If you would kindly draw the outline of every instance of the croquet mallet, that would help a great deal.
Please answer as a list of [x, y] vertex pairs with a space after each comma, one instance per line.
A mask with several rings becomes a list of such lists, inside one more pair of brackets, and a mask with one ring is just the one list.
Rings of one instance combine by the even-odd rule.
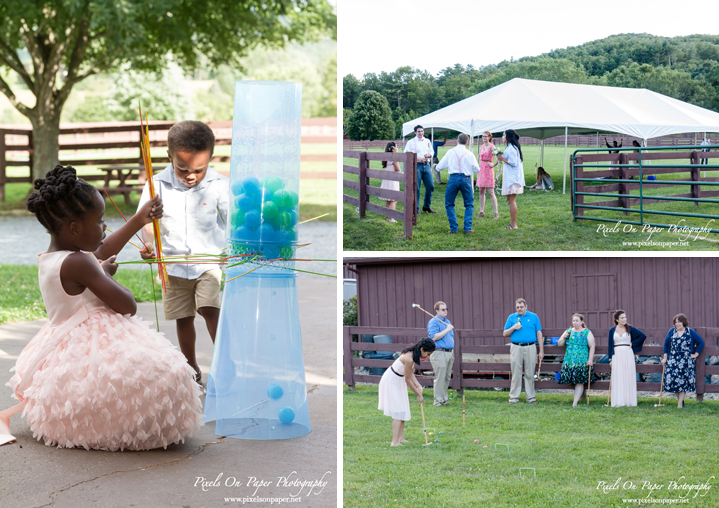
[[589, 405], [589, 394], [591, 379], [591, 373], [592, 365], [589, 365], [588, 368], [588, 384], [586, 396], [587, 401], [587, 405]]
[[663, 366], [662, 376], [661, 383], [659, 401], [659, 403], [654, 405], [654, 407], [659, 407], [664, 406], [661, 402], [663, 391], [663, 384], [665, 369], [666, 363], [664, 363]]
[[431, 317], [442, 323], [446, 326], [448, 323], [445, 322], [441, 320], [434, 315], [425, 310], [417, 304], [413, 303], [412, 306], [417, 308], [424, 312]]
[[425, 417], [423, 409], [423, 403], [420, 403], [421, 412], [422, 416], [423, 424], [423, 428], [425, 439], [425, 444], [422, 446], [428, 446], [432, 444], [433, 443], [428, 442], [427, 436], [427, 432], [425, 420]]

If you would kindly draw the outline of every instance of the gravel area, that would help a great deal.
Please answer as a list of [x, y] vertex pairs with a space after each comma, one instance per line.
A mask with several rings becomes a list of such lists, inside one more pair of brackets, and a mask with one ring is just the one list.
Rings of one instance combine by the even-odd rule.
[[[11, 216], [0, 217], [0, 264], [33, 265], [37, 263], [36, 256], [47, 249], [50, 239], [49, 235], [41, 224], [32, 216], [15, 217]], [[337, 229], [337, 223], [312, 221], [300, 226], [299, 231], [299, 244], [311, 242], [311, 245], [298, 249], [298, 257], [306, 259], [336, 259]], [[333, 275], [337, 275], [337, 263], [309, 261], [311, 262], [297, 262], [295, 266], [299, 269]], [[118, 256], [118, 261], [131, 261], [140, 259], [136, 248], [128, 244], [123, 249]], [[106, 221], [108, 228], [114, 231], [125, 223], [121, 218], [108, 218]], [[144, 265], [126, 265], [123, 269], [127, 268], [140, 269], [149, 269]], [[319, 277], [316, 275], [306, 274], [297, 272], [299, 277]]]

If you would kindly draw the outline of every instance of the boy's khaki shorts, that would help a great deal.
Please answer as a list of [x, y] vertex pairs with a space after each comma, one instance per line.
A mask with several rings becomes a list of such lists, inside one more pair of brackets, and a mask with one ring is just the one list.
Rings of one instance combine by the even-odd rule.
[[220, 308], [220, 283], [222, 272], [218, 267], [203, 273], [199, 278], [192, 280], [170, 276], [166, 294], [163, 295], [163, 307], [166, 320], [174, 320], [195, 316], [197, 308], [208, 307]]

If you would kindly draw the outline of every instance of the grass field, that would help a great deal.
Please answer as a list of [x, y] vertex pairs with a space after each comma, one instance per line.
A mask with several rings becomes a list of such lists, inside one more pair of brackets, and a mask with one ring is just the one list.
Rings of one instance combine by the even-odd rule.
[[[306, 220], [329, 212], [329, 215], [319, 220], [337, 222], [337, 203], [336, 180], [307, 178], [300, 181], [300, 220]], [[32, 186], [28, 183], [13, 183], [5, 185], [7, 201], [0, 203], [0, 210], [24, 210], [25, 206], [23, 200]], [[118, 149], [105, 151], [91, 150], [78, 151], [70, 156], [62, 154], [63, 158], [118, 158], [138, 156], [138, 150], [128, 149]], [[336, 154], [337, 144], [306, 143], [301, 146], [301, 154]], [[336, 162], [300, 162], [301, 172], [336, 172]], [[124, 215], [135, 213], [139, 199], [139, 193], [132, 193], [131, 197], [132, 205], [126, 205], [122, 196], [112, 197]], [[9, 177], [27, 177], [29, 168], [11, 167], [6, 170]], [[81, 166], [76, 168], [79, 176], [102, 173], [95, 166]], [[222, 156], [229, 156], [231, 147], [226, 145], [216, 146], [215, 155]], [[106, 216], [120, 216], [112, 205], [106, 198]], [[229, 171], [230, 163], [211, 164], [215, 170]], [[152, 153], [153, 157], [167, 156], [163, 148], [153, 148]], [[163, 169], [165, 165], [154, 165], [155, 174]], [[119, 182], [111, 180], [110, 185], [114, 186]], [[98, 185], [100, 181], [92, 181], [93, 185]]]
[[[621, 225], [618, 232], [607, 232], [613, 223], [586, 220], [574, 222], [571, 210], [570, 184], [567, 178], [567, 194], [562, 193], [564, 147], [545, 147], [544, 167], [552, 176], [555, 186], [555, 191], [527, 191], [517, 197], [519, 230], [503, 230], [509, 224], [509, 211], [506, 198], [498, 194], [500, 219], [493, 219], [492, 203], [487, 195], [485, 210], [486, 217], [479, 220], [479, 193], [475, 191], [473, 235], [450, 235], [444, 204], [445, 186], [436, 185], [431, 206], [438, 214], [420, 213], [412, 240], [404, 240], [402, 222], [391, 224], [378, 214], [367, 212], [365, 219], [360, 220], [354, 206], [343, 203], [343, 248], [350, 251], [374, 251], [509, 250], [635, 251], [658, 250], [686, 251], [719, 249], [719, 234], [712, 233], [689, 237], [664, 230], [654, 232], [639, 226], [623, 231], [627, 224]], [[666, 202], [644, 205], [647, 209], [687, 213], [696, 213], [719, 216], [719, 204], [702, 203], [700, 207], [692, 203]], [[539, 162], [539, 146], [527, 146], [523, 148], [525, 179], [530, 186], [535, 180], [535, 163]], [[639, 213], [624, 214], [620, 212], [587, 210], [584, 214], [595, 217], [639, 221]], [[676, 224], [682, 219], [673, 216], [644, 214], [644, 222]], [[646, 190], [644, 194], [665, 195], [689, 192], [686, 187], [670, 187]], [[698, 228], [707, 226], [709, 219], [687, 218], [681, 225]], [[460, 194], [455, 204], [461, 228], [464, 210]], [[386, 202], [371, 196], [370, 202], [383, 206]], [[604, 198], [586, 197], [585, 201], [588, 205]], [[357, 175], [344, 174], [343, 178], [357, 182]], [[357, 160], [345, 158], [344, 164], [356, 166]], [[680, 175], [661, 175], [659, 179], [674, 179]], [[381, 169], [380, 163], [374, 161], [370, 163], [373, 169]], [[371, 179], [371, 185], [379, 187], [380, 180]], [[356, 197], [356, 191], [344, 189], [345, 193]], [[719, 222], [715, 222], [709, 228], [719, 230]], [[443, 146], [439, 152], [440, 157], [447, 151]], [[424, 186], [422, 186], [421, 206], [424, 199]], [[398, 203], [397, 210], [403, 210], [403, 203]], [[447, 175], [444, 170], [442, 178], [446, 183]], [[568, 147], [569, 155], [576, 147]]]
[[[9, 322], [31, 321], [47, 317], [38, 282], [38, 266], [10, 265], [0, 265], [0, 325]], [[156, 283], [151, 283], [151, 276], [149, 271], [129, 270], [118, 270], [114, 278], [121, 284], [131, 290], [138, 302], [152, 301], [152, 287], [159, 305], [161, 301], [161, 286]]]
[[[672, 502], [684, 506], [714, 508], [719, 507], [719, 478], [716, 455], [719, 439], [716, 432], [719, 401], [687, 402], [683, 410], [676, 409], [676, 398], [666, 399], [667, 407], [653, 408], [656, 399], [640, 399], [637, 408], [605, 408], [606, 398], [590, 396], [590, 405], [571, 406], [571, 394], [538, 394], [538, 405], [525, 404], [523, 394], [518, 405], [508, 405], [506, 392], [467, 390], [466, 395], [466, 427], [462, 427], [462, 398], [456, 398], [446, 407], [432, 407], [432, 389], [424, 391], [426, 425], [435, 429], [433, 437], [440, 442], [424, 447], [420, 409], [412, 393], [410, 399], [412, 420], [406, 424], [405, 435], [410, 443], [398, 448], [391, 448], [391, 419], [377, 410], [377, 386], [364, 385], [351, 392], [345, 387], [343, 397], [344, 506], [361, 508], [382, 507], [485, 507], [560, 508], [632, 506], [638, 503], [624, 503], [623, 499], [652, 498], [657, 506]], [[670, 489], [670, 482], [695, 485], [708, 483], [710, 489]], [[618, 480], [619, 488], [605, 492], [597, 488], [600, 481], [612, 486]], [[622, 488], [626, 481], [636, 485], [636, 490]], [[664, 486], [650, 493], [650, 486]]]

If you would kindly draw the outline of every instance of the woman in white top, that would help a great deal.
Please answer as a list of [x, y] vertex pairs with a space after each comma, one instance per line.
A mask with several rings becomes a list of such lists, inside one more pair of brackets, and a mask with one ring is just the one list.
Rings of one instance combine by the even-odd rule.
[[[383, 178], [380, 188], [389, 190], [400, 191], [400, 186], [399, 181], [389, 180], [384, 180]], [[400, 164], [396, 161], [388, 163], [387, 161], [382, 161], [382, 166], [385, 170], [390, 171], [401, 172]], [[386, 198], [380, 198], [386, 200], [386, 207], [392, 210], [396, 210], [397, 201]], [[397, 151], [396, 143], [394, 141], [390, 141], [386, 147], [385, 152], [391, 152], [396, 153]], [[396, 220], [388, 216], [387, 221], [394, 223]]]
[[507, 196], [510, 212], [510, 224], [503, 229], [518, 229], [517, 222], [517, 212], [516, 195], [523, 193], [525, 182], [523, 166], [523, 157], [518, 135], [513, 129], [508, 129], [503, 136], [503, 141], [508, 145], [503, 155], [499, 154], [498, 159], [504, 163], [502, 194]]

